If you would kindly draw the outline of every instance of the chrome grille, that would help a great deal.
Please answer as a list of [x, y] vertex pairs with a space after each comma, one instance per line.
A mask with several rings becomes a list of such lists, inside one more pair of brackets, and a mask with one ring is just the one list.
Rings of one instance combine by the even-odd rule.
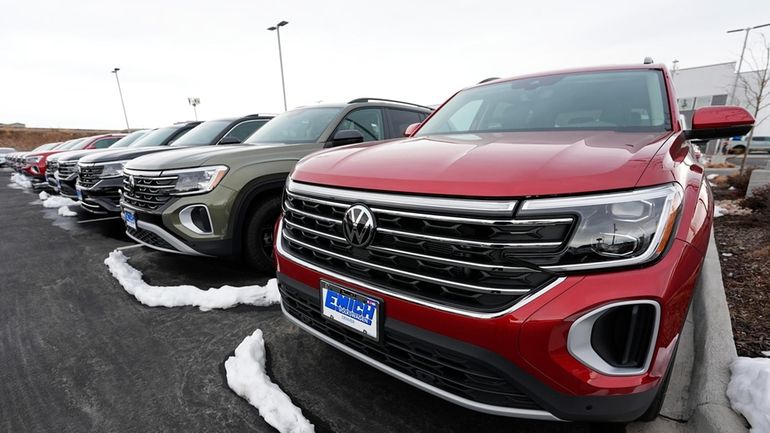
[[169, 192], [176, 185], [177, 176], [146, 176], [134, 174], [124, 173], [122, 195], [122, 201], [127, 204], [138, 208], [150, 210], [156, 210], [165, 204], [171, 197]]
[[[316, 187], [305, 188], [303, 184], [291, 183], [285, 195], [284, 208], [285, 214], [282, 236], [285, 245], [291, 253], [313, 264], [370, 284], [429, 301], [473, 311], [486, 312], [502, 311], [533, 291], [546, 286], [556, 279], [555, 275], [522, 260], [522, 256], [553, 255], [562, 249], [575, 221], [571, 216], [543, 219], [513, 219], [515, 204], [497, 207], [475, 200], [456, 200], [438, 199], [449, 204], [442, 208], [429, 197], [389, 195], [387, 203], [375, 197], [370, 200], [366, 193], [350, 194], [355, 192]], [[360, 203], [367, 204], [378, 223], [372, 243], [364, 248], [353, 247], [344, 237], [342, 226], [343, 216], [349, 207]]]
[[65, 179], [76, 173], [77, 167], [77, 161], [62, 161], [58, 162], [58, 166], [56, 170], [58, 173], [60, 178], [64, 178]]
[[78, 185], [85, 188], [90, 188], [100, 181], [99, 177], [102, 172], [104, 167], [103, 165], [87, 164], [78, 164]]
[[52, 177], [56, 171], [58, 167], [58, 163], [57, 161], [53, 161], [49, 159], [46, 163], [46, 173], [51, 175]]

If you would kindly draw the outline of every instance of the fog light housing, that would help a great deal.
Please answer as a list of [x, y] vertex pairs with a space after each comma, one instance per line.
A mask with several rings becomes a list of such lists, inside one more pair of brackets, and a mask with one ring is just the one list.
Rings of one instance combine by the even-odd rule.
[[180, 222], [188, 229], [197, 234], [213, 234], [213, 226], [208, 208], [204, 205], [192, 205], [183, 209], [180, 213]]

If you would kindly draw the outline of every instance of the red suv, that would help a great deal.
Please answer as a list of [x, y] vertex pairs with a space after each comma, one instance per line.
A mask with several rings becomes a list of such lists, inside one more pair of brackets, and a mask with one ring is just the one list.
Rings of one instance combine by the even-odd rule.
[[690, 131], [681, 127], [670, 75], [664, 66], [647, 64], [550, 72], [488, 82], [458, 92], [422, 123], [408, 129], [408, 138], [386, 143], [356, 145], [319, 152], [300, 161], [286, 184], [283, 216], [277, 228], [276, 252], [283, 311], [294, 323], [327, 343], [410, 384], [465, 407], [492, 414], [528, 418], [624, 422], [652, 418], [659, 412], [679, 339], [709, 239], [713, 213], [712, 196], [701, 165], [693, 159], [687, 140], [746, 135], [755, 119], [739, 107], [706, 107], [695, 112]]

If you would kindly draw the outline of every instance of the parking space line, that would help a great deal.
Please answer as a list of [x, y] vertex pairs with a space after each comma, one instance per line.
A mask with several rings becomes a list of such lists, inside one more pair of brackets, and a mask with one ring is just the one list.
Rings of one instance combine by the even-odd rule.
[[77, 222], [78, 224], [95, 222], [113, 220], [122, 218], [119, 216], [115, 216], [113, 217], [109, 217], [101, 218], [86, 220], [81, 220]]
[[132, 244], [134, 245], [130, 245], [116, 248], [116, 250], [120, 250], [121, 251], [136, 248], [144, 246], [141, 244]]

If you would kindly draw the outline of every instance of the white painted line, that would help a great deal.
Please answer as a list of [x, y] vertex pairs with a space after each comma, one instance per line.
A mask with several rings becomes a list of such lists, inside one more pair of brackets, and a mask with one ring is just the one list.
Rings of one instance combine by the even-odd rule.
[[119, 216], [115, 216], [113, 217], [109, 217], [101, 218], [86, 220], [80, 220], [77, 222], [78, 224], [95, 222], [113, 220], [122, 218]]
[[141, 244], [132, 244], [134, 245], [130, 245], [117, 248], [115, 249], [121, 251], [136, 248], [144, 246]]

